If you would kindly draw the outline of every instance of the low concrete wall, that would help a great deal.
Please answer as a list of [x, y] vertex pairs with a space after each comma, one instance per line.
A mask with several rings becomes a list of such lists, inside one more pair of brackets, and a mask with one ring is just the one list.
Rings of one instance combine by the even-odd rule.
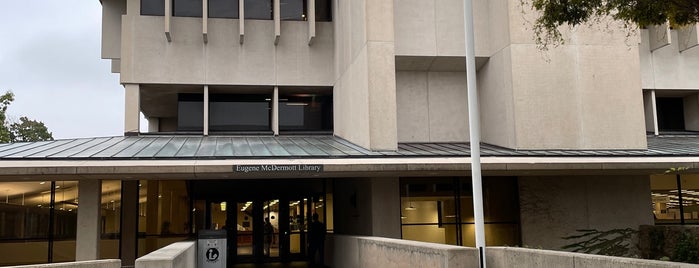
[[69, 262], [60, 263], [40, 264], [33, 265], [13, 266], [7, 266], [5, 267], [24, 268], [60, 268], [64, 267], [77, 268], [121, 268], [121, 260], [115, 259], [109, 259], [107, 260], [97, 260], [89, 261]]
[[488, 247], [486, 251], [487, 260], [487, 266], [491, 268], [522, 267], [540, 267], [544, 268], [549, 267], [553, 268], [564, 267], [588, 268], [670, 268], [699, 267], [699, 265], [673, 262], [627, 258], [587, 254], [556, 251], [521, 248], [499, 247]]
[[186, 241], [184, 242], [177, 242], [152, 252], [136, 260], [135, 268], [189, 268], [196, 267], [196, 243], [193, 241]]
[[326, 243], [328, 247], [327, 253], [326, 264], [330, 265], [335, 268], [354, 267], [439, 267], [445, 268], [452, 267], [478, 267], [477, 249], [456, 246], [386, 238], [334, 235]]

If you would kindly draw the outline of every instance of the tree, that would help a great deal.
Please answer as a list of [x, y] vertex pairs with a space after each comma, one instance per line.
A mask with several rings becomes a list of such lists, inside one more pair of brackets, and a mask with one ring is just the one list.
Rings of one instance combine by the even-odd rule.
[[43, 122], [30, 119], [24, 116], [20, 118], [20, 122], [10, 122], [7, 117], [6, 112], [9, 106], [14, 99], [14, 95], [10, 90], [0, 97], [0, 122], [3, 122], [0, 126], [0, 143], [15, 142], [28, 142], [49, 140], [53, 140], [52, 133], [48, 131], [48, 129]]
[[662, 24], [668, 22], [672, 25], [677, 27], [699, 22], [699, 1], [695, 0], [520, 0], [522, 6], [531, 5], [533, 9], [539, 12], [539, 16], [533, 24], [536, 42], [544, 48], [549, 44], [558, 44], [564, 42], [559, 27], [567, 24], [572, 27], [608, 17], [624, 22], [627, 28]]

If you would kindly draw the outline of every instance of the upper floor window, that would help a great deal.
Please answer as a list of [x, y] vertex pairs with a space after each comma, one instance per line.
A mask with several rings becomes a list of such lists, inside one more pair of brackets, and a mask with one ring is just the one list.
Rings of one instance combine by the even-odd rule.
[[280, 18], [282, 20], [306, 20], [306, 14], [305, 10], [307, 10], [306, 4], [305, 0], [280, 0], [280, 11], [281, 9]]
[[332, 12], [330, 0], [307, 0], [310, 1], [315, 1], [315, 9], [316, 21], [332, 21]]
[[244, 14], [246, 19], [252, 19], [271, 20], [273, 12], [272, 4], [272, 0], [244, 0]]
[[682, 131], [686, 130], [685, 128], [684, 107], [684, 103], [683, 98], [679, 97], [657, 97], [656, 100], [657, 109], [658, 127], [659, 131]]
[[202, 0], [173, 0], [173, 16], [192, 17], [202, 17]]
[[331, 94], [325, 94], [321, 92], [315, 92], [313, 93], [300, 93], [280, 94], [279, 101], [279, 131], [333, 131], [333, 103]]
[[231, 18], [235, 19], [239, 18], [239, 0], [208, 0], [208, 16], [211, 18]]
[[203, 120], [204, 116], [203, 109], [203, 94], [191, 93], [182, 93], [178, 95], [177, 118], [177, 131], [203, 131]]
[[210, 96], [209, 111], [209, 127], [210, 131], [271, 131], [271, 116], [272, 96], [267, 94], [213, 94]]
[[163, 16], [164, 14], [164, 0], [141, 0], [141, 15], [150, 15]]

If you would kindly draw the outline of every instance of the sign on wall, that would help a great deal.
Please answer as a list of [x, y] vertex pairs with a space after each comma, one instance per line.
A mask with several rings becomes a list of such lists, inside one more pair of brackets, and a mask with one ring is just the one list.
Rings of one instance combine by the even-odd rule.
[[305, 173], [319, 173], [323, 171], [323, 165], [307, 165], [303, 164], [295, 165], [279, 165], [272, 164], [268, 165], [233, 165], [233, 172], [238, 173], [277, 173], [281, 172], [298, 173], [298, 172]]

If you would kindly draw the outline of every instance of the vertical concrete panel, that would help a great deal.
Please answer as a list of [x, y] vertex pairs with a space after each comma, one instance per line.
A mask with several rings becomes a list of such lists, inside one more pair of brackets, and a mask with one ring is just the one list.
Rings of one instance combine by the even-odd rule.
[[101, 186], [101, 180], [80, 180], [78, 187], [79, 206], [77, 219], [76, 248], [75, 257], [76, 261], [95, 260], [99, 259], [101, 236], [100, 238]]
[[124, 84], [125, 92], [125, 98], [124, 133], [139, 133], [140, 125], [140, 85], [136, 84]]
[[520, 208], [522, 239], [524, 245], [548, 249], [561, 250], [561, 247], [572, 242], [561, 238], [567, 236], [574, 235], [578, 229], [587, 229], [608, 230], [616, 228], [631, 228], [635, 229], [644, 224], [652, 224], [653, 220], [652, 216], [650, 194], [650, 184], [648, 176], [552, 176], [548, 177], [519, 177], [520, 193]]
[[121, 25], [122, 27], [121, 19], [122, 15], [126, 13], [126, 0], [102, 0], [102, 29], [101, 52], [101, 57], [104, 59], [116, 59], [120, 58], [121, 48]]
[[372, 223], [371, 199], [372, 195], [370, 180], [367, 178], [355, 179], [351, 178], [335, 179], [333, 193], [333, 211], [334, 233], [348, 235], [371, 235]]
[[462, 72], [428, 72], [428, 90], [429, 110], [430, 120], [429, 125], [431, 142], [464, 142], [468, 141], [468, 113], [466, 83], [466, 75]]
[[395, 32], [395, 51], [397, 55], [437, 55], [437, 44], [435, 20], [435, 1], [415, 0], [395, 0], [394, 14]]
[[372, 236], [375, 236], [401, 239], [400, 201], [399, 178], [371, 178], [371, 189], [372, 195], [371, 199], [372, 223]]
[[427, 82], [427, 72], [396, 72], [397, 130], [397, 138], [399, 142], [429, 142], [429, 120], [428, 105]]
[[481, 131], [482, 141], [487, 143], [510, 148], [514, 148], [516, 144], [515, 137], [515, 125], [514, 102], [512, 79], [512, 68], [510, 56], [510, 51], [509, 47], [498, 52], [489, 59], [487, 63], [478, 71], [477, 76], [480, 109]]
[[[670, 45], [655, 50], [651, 53], [652, 73], [654, 81], [653, 88], [658, 90], [677, 89], [696, 89], [699, 82], [699, 76], [695, 75], [699, 72], [699, 49], [695, 47], [681, 52], [675, 45]], [[677, 39], [678, 33], [675, 29], [671, 32], [674, 41]]]
[[397, 150], [397, 133], [396, 110], [396, 83], [394, 46], [393, 42], [369, 42], [367, 45], [368, 65], [368, 86], [369, 116], [370, 150]]
[[691, 95], [684, 97], [684, 114], [685, 126], [686, 130], [695, 131], [699, 131], [699, 94], [691, 94]]
[[645, 122], [646, 132], [654, 132], [654, 115], [653, 98], [652, 100], [653, 95], [651, 91], [644, 91], [643, 95], [644, 101], [644, 116]]

